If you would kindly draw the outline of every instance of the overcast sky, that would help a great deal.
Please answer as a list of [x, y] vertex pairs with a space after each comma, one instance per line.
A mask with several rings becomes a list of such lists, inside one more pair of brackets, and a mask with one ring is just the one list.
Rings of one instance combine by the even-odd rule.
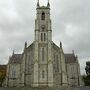
[[[72, 50], [75, 50], [75, 54], [78, 55], [79, 60], [82, 74], [86, 72], [84, 70], [85, 66], [85, 62], [88, 61], [90, 61], [90, 0], [50, 0], [51, 6], [51, 14], [52, 24], [53, 36], [53, 40], [58, 46], [60, 41], [62, 41], [63, 45], [63, 48], [66, 54], [67, 53], [72, 53]], [[21, 53], [23, 50], [24, 46], [24, 42], [27, 41], [29, 46], [33, 42], [34, 38], [34, 33], [35, 25], [34, 25], [36, 14], [36, 4], [37, 0], [0, 0], [0, 64], [6, 64], [8, 61], [9, 56], [12, 55], [12, 51], [15, 50], [15, 53]], [[40, 4], [42, 5], [46, 5], [47, 1], [48, 0], [40, 0]]]

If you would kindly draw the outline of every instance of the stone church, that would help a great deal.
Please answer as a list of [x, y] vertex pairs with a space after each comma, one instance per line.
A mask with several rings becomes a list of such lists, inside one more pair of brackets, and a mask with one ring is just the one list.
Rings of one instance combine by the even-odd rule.
[[40, 0], [38, 0], [37, 5], [36, 11], [35, 28], [35, 32], [34, 36], [35, 38], [32, 44], [28, 46], [27, 43], [28, 42], [25, 42], [25, 46], [23, 51], [21, 54], [17, 54], [13, 52], [12, 56], [9, 59], [9, 61], [7, 67], [7, 72], [5, 80], [3, 84], [4, 86], [9, 87], [18, 87], [22, 86], [39, 87], [47, 87], [64, 86], [80, 86], [81, 84], [80, 66], [78, 61], [78, 57], [74, 54], [74, 52], [65, 54], [63, 51], [62, 43], [60, 41], [60, 46], [57, 46], [52, 40], [52, 22], [50, 16], [50, 5], [49, 0], [46, 6], [40, 6], [39, 1]]

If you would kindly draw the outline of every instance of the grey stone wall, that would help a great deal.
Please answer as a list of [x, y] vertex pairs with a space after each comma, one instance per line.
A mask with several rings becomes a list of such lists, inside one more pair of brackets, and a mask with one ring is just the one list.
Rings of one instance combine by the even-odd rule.
[[19, 81], [20, 73], [20, 64], [9, 64], [7, 70], [6, 84], [5, 86], [11, 86], [9, 87], [18, 86], [19, 85]]
[[60, 86], [61, 84], [61, 65], [60, 52], [60, 48], [54, 44], [53, 43], [52, 48], [53, 52], [52, 50], [53, 63], [53, 69], [54, 79], [54, 83], [55, 85], [53, 86]]
[[31, 86], [31, 85], [33, 81], [33, 68], [34, 64], [33, 66], [34, 56], [34, 43], [33, 43], [29, 46], [28, 46], [24, 52], [22, 63], [21, 68], [21, 73], [22, 77], [20, 83], [25, 84], [27, 86]]
[[80, 82], [80, 77], [82, 76], [79, 75], [80, 71], [78, 74], [78, 67], [79, 67], [77, 63], [78, 62], [74, 63], [71, 63], [67, 64], [66, 68], [67, 68], [68, 81], [68, 84], [71, 86], [79, 86]]

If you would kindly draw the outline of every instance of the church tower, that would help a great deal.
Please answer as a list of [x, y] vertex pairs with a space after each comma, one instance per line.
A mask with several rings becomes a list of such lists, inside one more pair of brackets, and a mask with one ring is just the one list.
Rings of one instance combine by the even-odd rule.
[[37, 5], [37, 9], [36, 9], [37, 11], [35, 23], [35, 49], [34, 56], [35, 54], [34, 59], [34, 78], [33, 85], [34, 87], [41, 86], [47, 86], [52, 87], [53, 85], [53, 70], [52, 55], [51, 47], [52, 41], [52, 30], [51, 26], [50, 11], [50, 7], [49, 0], [48, 1], [47, 6], [40, 6], [39, 1], [40, 0], [38, 0]]

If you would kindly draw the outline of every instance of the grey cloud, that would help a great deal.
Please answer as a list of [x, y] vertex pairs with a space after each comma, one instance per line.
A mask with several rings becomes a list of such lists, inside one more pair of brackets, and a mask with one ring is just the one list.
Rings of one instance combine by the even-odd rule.
[[[73, 48], [74, 49], [79, 58], [82, 74], [83, 72], [85, 73], [84, 69], [85, 67], [85, 63], [86, 61], [90, 61], [90, 38], [89, 40], [90, 36], [90, 29], [89, 31], [90, 27], [90, 0], [74, 0], [76, 1], [70, 0], [59, 0], [61, 1], [57, 1], [57, 6], [52, 8], [55, 8], [60, 8], [58, 9], [57, 10], [56, 12], [55, 9], [53, 13], [55, 12], [57, 13], [53, 14], [53, 15], [54, 19], [54, 25], [53, 23], [54, 31], [54, 35], [53, 33], [54, 39], [53, 37], [54, 41], [58, 41], [56, 42], [58, 45], [59, 41], [62, 41], [63, 43], [64, 51], [67, 52], [72, 52]], [[72, 26], [68, 28], [68, 27], [66, 26], [70, 25]]]

